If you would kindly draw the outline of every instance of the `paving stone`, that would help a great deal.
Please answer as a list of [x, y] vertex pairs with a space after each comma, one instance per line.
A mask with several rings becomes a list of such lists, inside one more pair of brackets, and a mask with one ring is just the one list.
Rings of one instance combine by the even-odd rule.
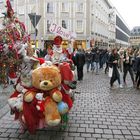
[[102, 134], [102, 138], [104, 138], [108, 139], [113, 138], [113, 135], [109, 134]]
[[64, 137], [64, 140], [74, 140], [74, 137]]
[[108, 128], [108, 126], [106, 125], [99, 125], [99, 128]]
[[136, 140], [140, 140], [140, 136], [133, 136], [133, 139]]
[[113, 133], [112, 130], [108, 129], [105, 129], [103, 130], [105, 134], [112, 134]]
[[12, 133], [8, 136], [11, 138], [18, 138], [19, 134], [17, 133]]
[[96, 133], [99, 134], [97, 133], [102, 134], [103, 133], [103, 129], [95, 129], [95, 133]]
[[89, 133], [94, 133], [94, 129], [92, 128], [86, 128], [86, 132]]
[[81, 136], [84, 137], [91, 137], [91, 134], [85, 133], [81, 133]]
[[7, 137], [11, 134], [9, 133], [2, 133], [1, 135], [0, 133], [0, 137], [6, 138]]
[[133, 131], [130, 132], [134, 135], [136, 135], [140, 136], [140, 132], [138, 131], [131, 130]]
[[69, 136], [79, 137], [80, 135], [80, 133], [69, 133]]
[[125, 126], [118, 126], [118, 129], [120, 129], [124, 130], [129, 129]]
[[86, 138], [80, 137], [75, 137], [74, 140], [86, 140]]
[[102, 137], [101, 134], [92, 134], [92, 137], [95, 138], [101, 138]]
[[122, 134], [127, 135], [131, 135], [131, 132], [128, 130], [121, 130], [122, 132]]
[[90, 125], [86, 124], [80, 124], [80, 127], [88, 127]]
[[124, 136], [122, 135], [114, 135], [114, 138], [123, 139], [124, 139]]
[[94, 124], [90, 124], [89, 127], [92, 128], [98, 128], [98, 125]]
[[116, 126], [108, 126], [110, 130], [111, 129], [118, 129], [118, 127]]
[[86, 132], [86, 128], [79, 128], [78, 127], [77, 132]]
[[133, 136], [131, 135], [125, 135], [125, 138], [131, 140], [133, 139]]
[[120, 130], [112, 130], [113, 132], [113, 134], [122, 134]]
[[77, 128], [73, 127], [70, 127], [69, 130], [71, 132], [77, 132]]
[[17, 129], [7, 129], [7, 131], [5, 132], [12, 133], [16, 133]]

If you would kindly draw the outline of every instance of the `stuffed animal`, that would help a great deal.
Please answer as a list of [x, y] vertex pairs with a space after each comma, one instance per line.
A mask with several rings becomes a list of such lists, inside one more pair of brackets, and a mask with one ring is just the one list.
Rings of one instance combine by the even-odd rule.
[[35, 97], [37, 100], [37, 105], [36, 106], [37, 110], [44, 112], [44, 102], [43, 93], [37, 93]]
[[44, 113], [45, 117], [45, 121], [47, 125], [52, 126], [57, 126], [61, 121], [61, 117], [59, 112], [58, 111], [57, 104], [53, 101], [51, 97], [47, 97], [45, 100], [45, 112]]
[[11, 109], [16, 110], [20, 112], [23, 110], [23, 94], [18, 94], [17, 97], [10, 98], [8, 99], [8, 103], [11, 108]]
[[24, 101], [28, 103], [31, 103], [35, 97], [36, 96], [36, 92], [35, 91], [31, 91], [30, 90], [26, 91], [26, 93], [24, 95]]
[[[61, 117], [57, 107], [57, 102], [61, 102], [62, 100], [62, 95], [59, 89], [59, 87], [61, 84], [61, 75], [59, 70], [56, 66], [52, 65], [50, 66], [45, 66], [38, 68], [34, 70], [33, 69], [32, 76], [32, 86], [37, 89], [43, 92], [44, 94], [45, 101], [44, 102], [44, 107], [45, 123], [50, 126], [56, 126], [60, 123], [61, 119]], [[37, 103], [37, 105], [40, 110], [41, 106], [40, 108]]]

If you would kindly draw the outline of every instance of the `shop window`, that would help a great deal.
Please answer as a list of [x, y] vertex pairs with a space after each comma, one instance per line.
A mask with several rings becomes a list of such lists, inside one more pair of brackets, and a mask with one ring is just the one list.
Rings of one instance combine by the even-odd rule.
[[53, 4], [54, 3], [51, 2], [47, 3], [47, 13], [53, 13]]

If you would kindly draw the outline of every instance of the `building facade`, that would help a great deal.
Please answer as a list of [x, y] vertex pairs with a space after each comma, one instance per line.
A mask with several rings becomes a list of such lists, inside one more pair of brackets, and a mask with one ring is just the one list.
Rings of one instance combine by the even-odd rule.
[[[120, 17], [117, 15], [109, 1], [110, 0], [52, 0], [11, 0], [15, 13], [19, 19], [19, 20], [24, 22], [27, 28], [28, 33], [31, 34], [31, 38], [35, 43], [35, 39], [38, 44], [37, 46], [42, 47], [45, 42], [46, 47], [47, 46], [51, 44], [55, 36], [55, 35], [50, 32], [49, 28], [52, 22], [53, 22], [77, 34], [77, 37], [74, 46], [76, 47], [79, 45], [83, 47], [84, 48], [91, 46], [107, 47], [110, 45], [114, 45], [116, 38], [117, 40], [117, 44], [120, 41], [124, 43], [126, 42], [126, 38], [124, 37], [128, 37], [128, 33], [126, 25], [123, 23], [118, 22], [118, 18], [122, 21]], [[34, 14], [35, 22], [36, 20], [37, 15], [40, 15], [41, 17], [35, 29], [33, 26], [29, 17], [29, 14]], [[65, 48], [68, 44], [68, 40], [64, 40], [63, 45]], [[5, 6], [3, 0], [0, 0], [0, 6]], [[121, 40], [119, 36], [121, 31], [121, 36], [122, 34], [125, 39]], [[4, 9], [2, 7], [0, 13], [2, 13]], [[38, 31], [36, 35], [36, 28], [37, 30]]]
[[110, 4], [108, 0], [91, 0], [91, 27], [90, 31], [91, 31], [90, 35], [95, 41], [95, 45], [103, 47], [105, 47], [103, 46], [107, 47], [109, 43], [109, 36], [110, 32], [109, 27], [110, 24], [109, 17], [110, 10], [112, 6]]
[[117, 48], [122, 47], [129, 47], [130, 45], [129, 41], [130, 37], [130, 30], [128, 26], [123, 19], [117, 10], [114, 8], [116, 22], [115, 26], [116, 24], [115, 28], [116, 38], [115, 36], [116, 40], [115, 43], [116, 47], [119, 47]]
[[133, 28], [131, 32], [130, 41], [130, 45], [134, 47], [140, 47], [140, 26], [137, 26]]

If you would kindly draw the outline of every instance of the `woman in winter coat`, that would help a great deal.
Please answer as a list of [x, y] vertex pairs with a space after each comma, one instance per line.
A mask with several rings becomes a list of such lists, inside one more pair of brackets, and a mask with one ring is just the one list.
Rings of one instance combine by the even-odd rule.
[[115, 49], [113, 49], [111, 54], [109, 58], [109, 62], [107, 63], [109, 63], [109, 67], [113, 68], [112, 76], [110, 80], [110, 87], [113, 88], [113, 85], [116, 80], [118, 80], [118, 81], [120, 88], [122, 88], [122, 84], [120, 82], [120, 75], [118, 69], [119, 55], [117, 52], [117, 51], [116, 47]]

